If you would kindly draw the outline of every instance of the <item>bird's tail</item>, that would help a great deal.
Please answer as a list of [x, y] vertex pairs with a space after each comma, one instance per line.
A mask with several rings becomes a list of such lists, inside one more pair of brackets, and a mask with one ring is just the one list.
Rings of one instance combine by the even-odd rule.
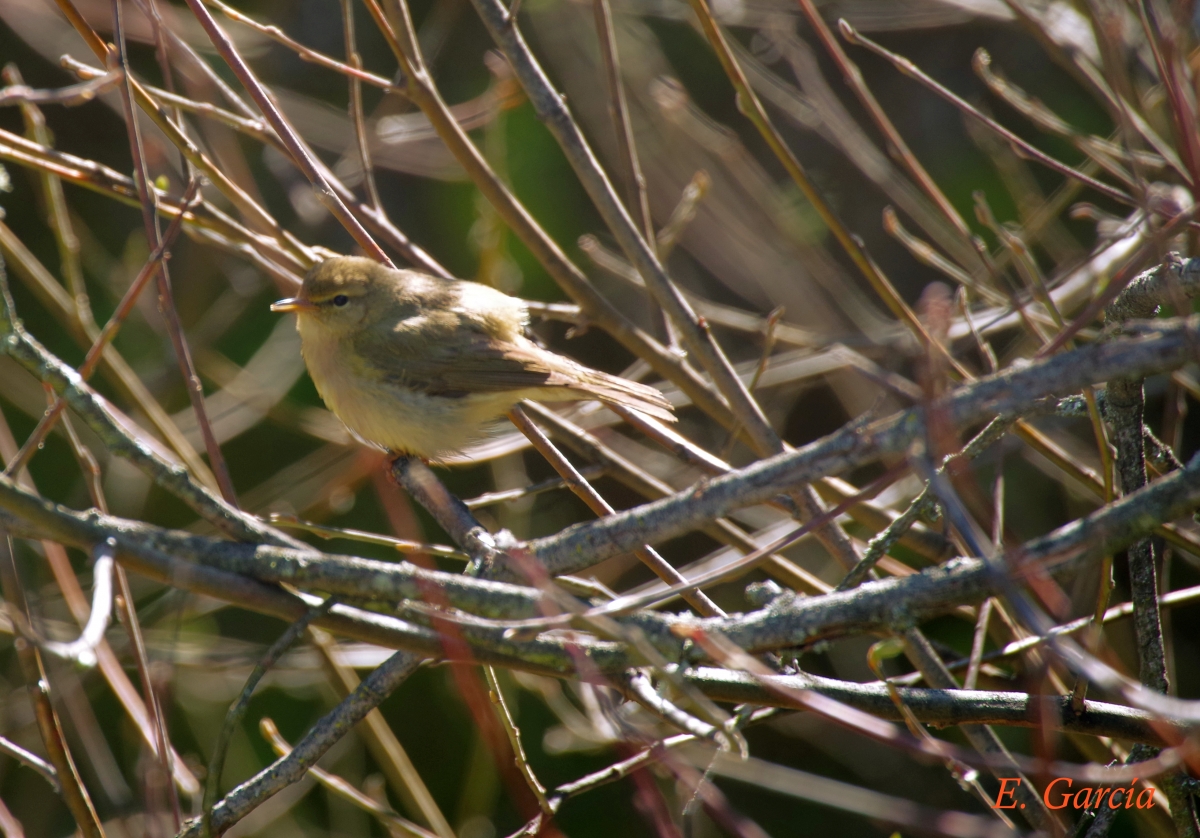
[[676, 419], [673, 413], [673, 407], [669, 400], [657, 389], [651, 386], [598, 371], [589, 369], [572, 388], [585, 393], [603, 402], [632, 409], [663, 421], [674, 423]]

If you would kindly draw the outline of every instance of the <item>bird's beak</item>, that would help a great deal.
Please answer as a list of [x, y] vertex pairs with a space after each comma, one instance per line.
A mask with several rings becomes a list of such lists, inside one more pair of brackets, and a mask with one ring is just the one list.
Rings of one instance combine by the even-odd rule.
[[270, 306], [271, 311], [280, 313], [297, 312], [297, 313], [315, 311], [318, 307], [310, 301], [299, 297], [281, 299]]

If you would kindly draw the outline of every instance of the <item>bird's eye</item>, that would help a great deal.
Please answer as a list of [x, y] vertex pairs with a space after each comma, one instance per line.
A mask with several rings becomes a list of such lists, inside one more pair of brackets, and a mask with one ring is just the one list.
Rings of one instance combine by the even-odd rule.
[[333, 302], [335, 306], [342, 307], [348, 304], [349, 300], [348, 296], [343, 294], [339, 294], [333, 298]]

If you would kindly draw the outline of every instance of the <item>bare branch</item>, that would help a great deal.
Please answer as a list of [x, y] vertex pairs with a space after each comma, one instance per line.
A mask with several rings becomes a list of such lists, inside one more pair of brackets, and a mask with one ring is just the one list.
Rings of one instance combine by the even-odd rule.
[[92, 101], [96, 96], [117, 85], [122, 79], [121, 72], [113, 72], [92, 80], [54, 90], [37, 90], [21, 84], [11, 84], [0, 89], [0, 106], [13, 105], [27, 105], [58, 104], [66, 106], [75, 106]]
[[[373, 671], [352, 694], [315, 724], [287, 755], [280, 758], [249, 780], [236, 787], [212, 808], [211, 826], [219, 834], [225, 831], [270, 797], [301, 778], [310, 767], [372, 709], [394, 692], [421, 663], [422, 657], [406, 652], [396, 652], [389, 660]], [[205, 833], [201, 819], [192, 819], [180, 834], [181, 838], [198, 838]]]

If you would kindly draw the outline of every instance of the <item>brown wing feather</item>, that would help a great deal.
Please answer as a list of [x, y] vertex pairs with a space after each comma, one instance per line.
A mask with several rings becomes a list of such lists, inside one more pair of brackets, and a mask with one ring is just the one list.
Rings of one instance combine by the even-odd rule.
[[597, 398], [603, 402], [628, 407], [667, 422], [675, 422], [676, 418], [672, 412], [673, 406], [661, 392], [653, 387], [580, 366], [581, 374], [567, 387], [588, 397]]
[[653, 387], [586, 367], [566, 357], [542, 349], [531, 343], [506, 345], [510, 357], [522, 357], [532, 364], [549, 368], [550, 374], [543, 388], [568, 390], [583, 398], [596, 398], [604, 402], [625, 406], [669, 422], [675, 422], [671, 404], [662, 393]]
[[[454, 398], [476, 393], [538, 390], [562, 392], [563, 400], [574, 398], [596, 398], [602, 401], [627, 406], [666, 421], [675, 421], [669, 401], [656, 388], [593, 370], [523, 339], [518, 342], [497, 340], [484, 334], [476, 334], [464, 345], [461, 331], [453, 349], [432, 350], [428, 344], [418, 353], [401, 352], [395, 343], [388, 345], [386, 362], [374, 365], [376, 369], [386, 370], [383, 377], [386, 382], [436, 396]], [[547, 391], [545, 398], [558, 400]]]
[[476, 393], [514, 391], [551, 386], [562, 386], [558, 374], [543, 358], [510, 345], [497, 342], [481, 335], [466, 346], [460, 344], [451, 355], [445, 351], [437, 356], [412, 357], [393, 360], [384, 376], [385, 381], [432, 395], [454, 398]]

